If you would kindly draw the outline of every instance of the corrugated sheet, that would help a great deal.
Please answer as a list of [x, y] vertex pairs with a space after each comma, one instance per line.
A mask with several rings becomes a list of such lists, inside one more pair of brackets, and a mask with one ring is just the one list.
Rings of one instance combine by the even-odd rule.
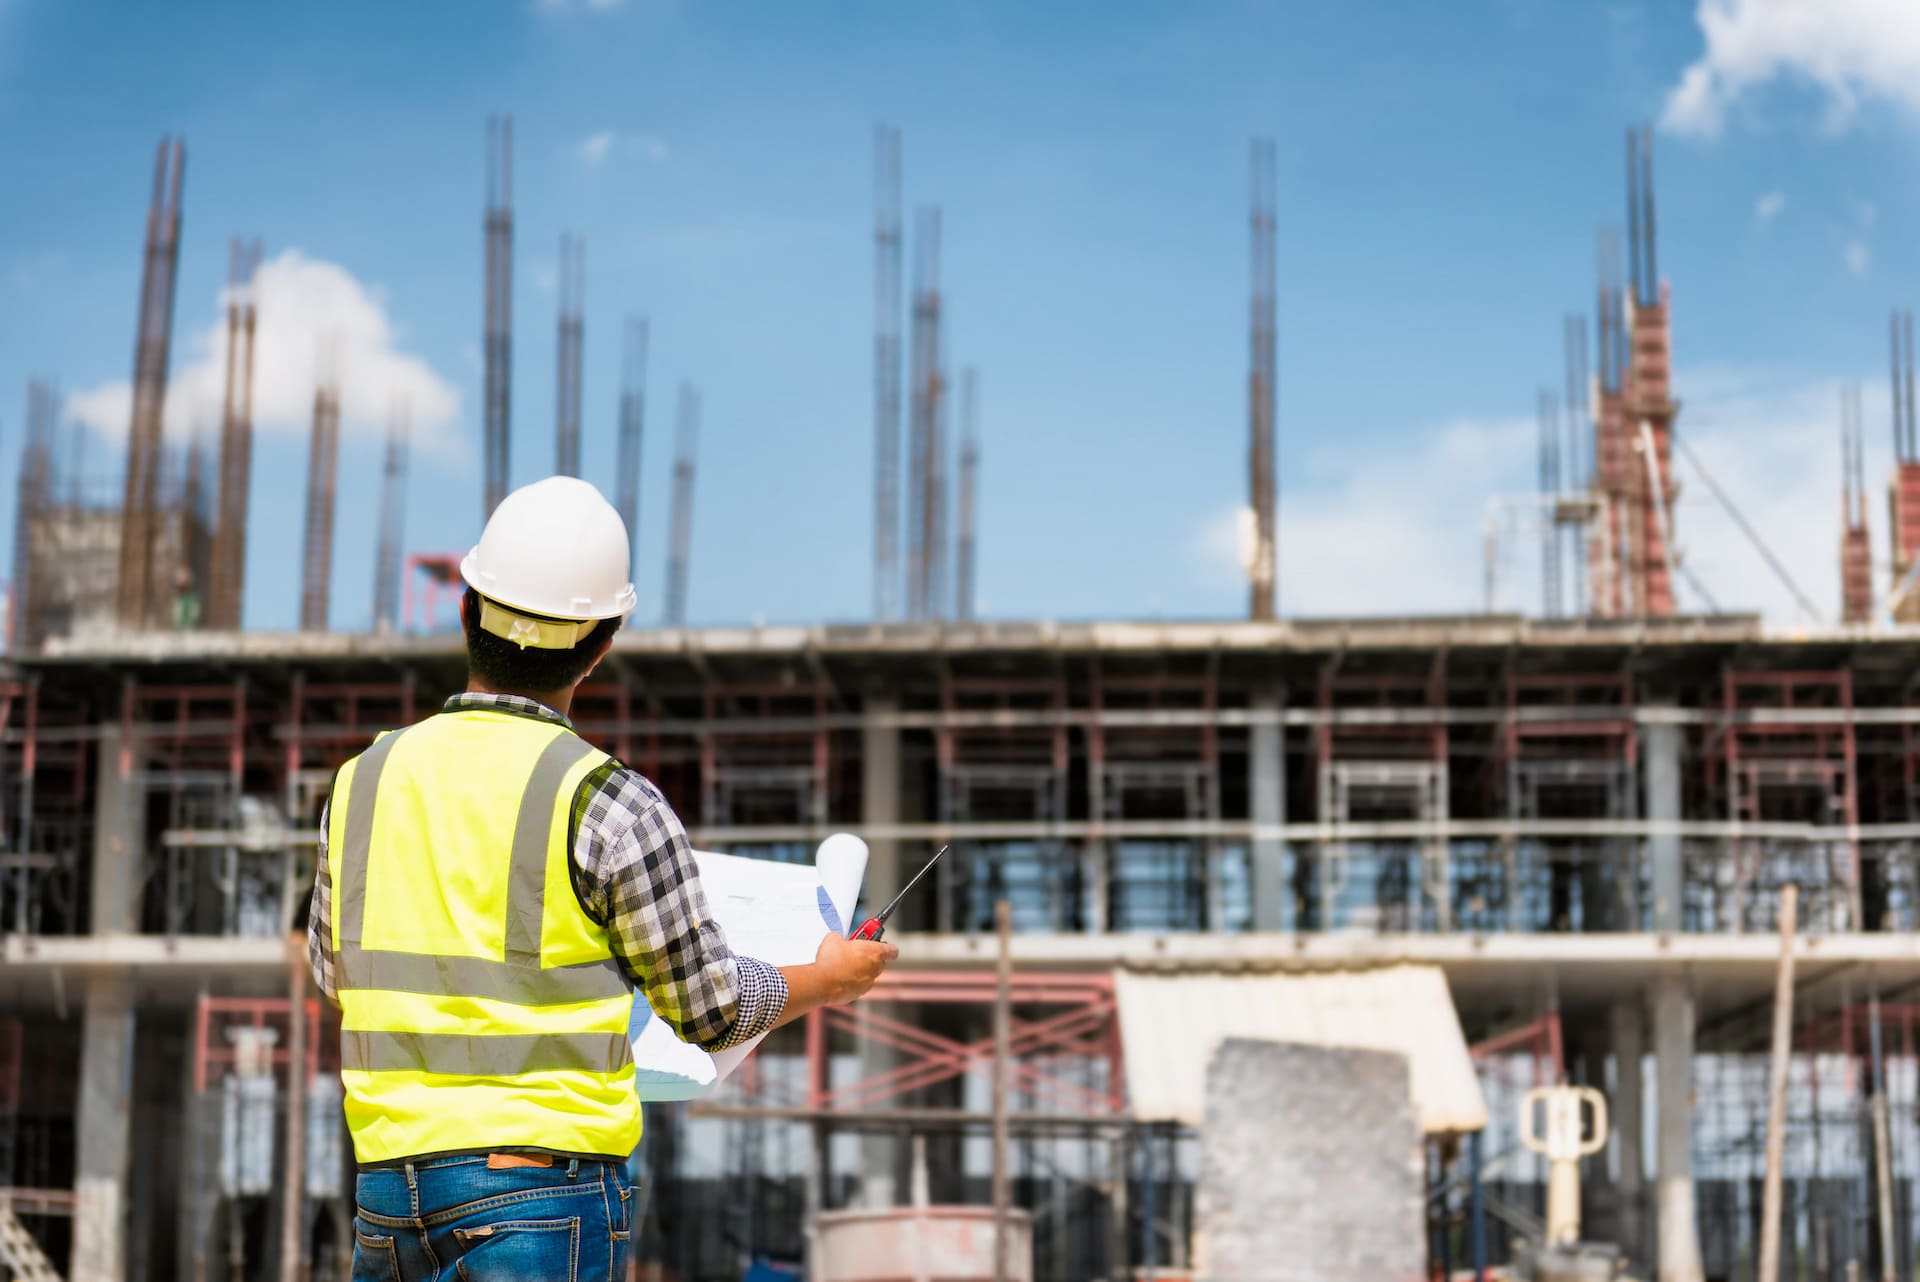
[[1487, 1125], [1486, 1107], [1443, 973], [1434, 967], [1403, 965], [1356, 971], [1249, 974], [1116, 972], [1116, 992], [1131, 1108], [1136, 1119], [1200, 1125], [1204, 1116], [1206, 1068], [1219, 1044], [1228, 1037], [1399, 1052], [1409, 1060], [1414, 1110], [1426, 1134], [1475, 1131]]

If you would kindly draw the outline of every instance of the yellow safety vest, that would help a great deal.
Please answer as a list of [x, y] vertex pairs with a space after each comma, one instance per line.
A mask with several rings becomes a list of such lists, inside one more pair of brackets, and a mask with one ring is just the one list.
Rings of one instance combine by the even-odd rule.
[[572, 800], [583, 778], [610, 758], [563, 727], [536, 718], [467, 709], [437, 715], [403, 731], [386, 734], [340, 770], [329, 808], [328, 853], [346, 1115], [360, 1162], [373, 1163], [445, 1152], [514, 1148], [625, 1158], [637, 1146], [641, 1125], [628, 1030], [633, 991], [612, 955], [607, 930], [584, 914], [573, 889], [568, 842]]

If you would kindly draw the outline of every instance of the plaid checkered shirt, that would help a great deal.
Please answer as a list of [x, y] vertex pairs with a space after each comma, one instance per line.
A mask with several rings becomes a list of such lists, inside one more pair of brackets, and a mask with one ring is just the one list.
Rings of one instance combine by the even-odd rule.
[[[688, 1042], [714, 1051], [736, 1045], [769, 1029], [784, 1011], [788, 995], [785, 979], [774, 965], [734, 954], [708, 910], [684, 826], [656, 787], [646, 777], [612, 760], [584, 778], [571, 804], [572, 882], [580, 904], [589, 918], [608, 929], [613, 955], [655, 1011]], [[337, 1001], [330, 924], [330, 883], [327, 864], [327, 815], [322, 812], [317, 876], [310, 911], [309, 953], [316, 982], [329, 999]], [[569, 719], [534, 700], [512, 695], [465, 693], [449, 698], [443, 711], [481, 710], [531, 717], [572, 728]]]

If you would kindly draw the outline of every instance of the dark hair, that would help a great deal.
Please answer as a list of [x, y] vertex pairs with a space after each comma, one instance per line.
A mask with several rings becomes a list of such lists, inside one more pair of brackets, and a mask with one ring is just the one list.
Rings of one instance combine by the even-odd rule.
[[570, 650], [523, 647], [480, 628], [480, 595], [469, 586], [464, 595], [462, 611], [471, 672], [494, 691], [534, 695], [551, 693], [570, 688], [589, 671], [602, 644], [615, 634], [621, 624], [619, 617], [602, 620]]

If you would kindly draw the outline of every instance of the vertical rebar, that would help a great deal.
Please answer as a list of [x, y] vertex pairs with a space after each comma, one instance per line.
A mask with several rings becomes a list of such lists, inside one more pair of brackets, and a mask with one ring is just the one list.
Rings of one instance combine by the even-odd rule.
[[877, 621], [889, 621], [898, 616], [900, 588], [900, 512], [899, 508], [901, 407], [901, 183], [899, 130], [883, 124], [875, 128], [875, 403], [874, 613]]
[[941, 298], [939, 286], [940, 214], [938, 207], [925, 207], [917, 212], [911, 343], [911, 363], [908, 547], [909, 570], [907, 616], [914, 620], [939, 617], [945, 610], [940, 598], [944, 474], [941, 435], [944, 377], [941, 360]]
[[1274, 142], [1270, 139], [1254, 139], [1250, 150], [1250, 269], [1249, 500], [1253, 518], [1254, 543], [1249, 567], [1251, 619], [1271, 619], [1276, 615], [1277, 481], [1275, 429], [1276, 366], [1275, 237], [1276, 176]]
[[580, 419], [581, 415], [584, 270], [584, 238], [568, 233], [562, 233], [558, 274], [558, 306], [556, 359], [556, 475], [578, 476], [580, 471]]
[[231, 242], [229, 282], [227, 293], [227, 347], [218, 467], [219, 475], [207, 617], [210, 627], [223, 630], [239, 630], [243, 613], [246, 531], [250, 507], [252, 424], [253, 341], [256, 330], [255, 287], [261, 252], [258, 240], [249, 243], [236, 239]]
[[1896, 308], [1890, 313], [1889, 322], [1890, 380], [1894, 453], [1896, 463], [1907, 461], [1906, 430], [1906, 417], [1903, 400], [1903, 382], [1900, 313]]
[[963, 370], [961, 388], [962, 432], [960, 446], [958, 481], [958, 540], [955, 577], [955, 618], [969, 621], [975, 615], [976, 531], [977, 476], [979, 459], [978, 426], [978, 370], [971, 367]]
[[694, 482], [700, 409], [699, 393], [690, 384], [682, 382], [679, 393], [670, 523], [669, 556], [666, 577], [663, 622], [667, 627], [680, 628], [685, 627], [693, 508]]
[[1638, 160], [1638, 129], [1629, 128], [1626, 135], [1627, 196], [1628, 212], [1628, 277], [1635, 302], [1640, 304], [1640, 282], [1642, 278], [1642, 229], [1641, 204], [1639, 191], [1640, 167]]
[[396, 396], [391, 403], [383, 463], [380, 530], [376, 558], [374, 592], [374, 628], [377, 633], [391, 632], [398, 625], [401, 565], [410, 424], [410, 404], [404, 397]]
[[484, 218], [485, 244], [483, 349], [484, 371], [484, 465], [483, 518], [489, 516], [507, 492], [509, 469], [512, 299], [511, 116], [488, 117], [487, 196]]
[[1553, 391], [1540, 389], [1537, 399], [1537, 418], [1541, 507], [1543, 612], [1547, 618], [1557, 617], [1562, 610], [1556, 502], [1560, 486], [1557, 410]]
[[1643, 281], [1637, 301], [1644, 306], [1652, 306], [1660, 301], [1660, 287], [1657, 272], [1652, 131], [1650, 124], [1642, 127], [1640, 155], [1642, 169], [1640, 191], [1643, 208], [1640, 223], [1642, 242], [1640, 259]]
[[300, 622], [303, 631], [325, 631], [328, 622], [339, 428], [339, 379], [337, 347], [331, 342], [319, 362], [319, 377], [315, 388], [310, 442]]
[[616, 466], [616, 506], [628, 533], [630, 562], [637, 560], [644, 421], [645, 379], [649, 331], [646, 317], [628, 317], [626, 324]]
[[1900, 457], [1909, 463], [1920, 461], [1920, 428], [1916, 428], [1914, 417], [1914, 314], [1909, 307], [1901, 319], [1901, 326], [1907, 349], [1907, 453]]
[[15, 514], [13, 589], [9, 611], [9, 644], [16, 653], [37, 648], [41, 641], [43, 596], [48, 567], [36, 553], [35, 534], [43, 508], [50, 502], [54, 487], [54, 440], [60, 412], [59, 392], [50, 382], [29, 380]]
[[184, 144], [181, 140], [163, 138], [157, 150], [152, 198], [148, 214], [136, 337], [131, 415], [116, 594], [118, 622], [124, 630], [142, 630], [153, 622], [153, 544], [164, 403], [167, 389], [170, 344], [181, 219], [181, 199], [184, 170]]

